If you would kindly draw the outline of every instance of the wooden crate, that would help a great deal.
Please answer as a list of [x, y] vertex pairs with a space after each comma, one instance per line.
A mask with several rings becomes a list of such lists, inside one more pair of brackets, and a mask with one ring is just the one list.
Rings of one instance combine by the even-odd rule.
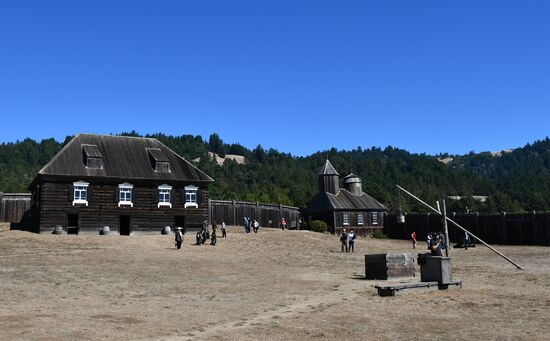
[[411, 253], [388, 253], [386, 254], [379, 254], [365, 255], [365, 273], [367, 279], [380, 279], [384, 280], [396, 278], [410, 277], [414, 277], [415, 275], [414, 259]]

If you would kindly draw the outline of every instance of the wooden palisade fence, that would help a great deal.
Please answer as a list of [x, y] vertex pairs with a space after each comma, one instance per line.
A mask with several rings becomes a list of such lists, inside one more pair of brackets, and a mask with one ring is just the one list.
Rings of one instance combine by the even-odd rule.
[[6, 193], [0, 192], [0, 222], [20, 222], [23, 218], [24, 214], [31, 208], [31, 193]]
[[210, 200], [210, 222], [219, 225], [224, 222], [228, 225], [243, 225], [244, 216], [258, 221], [261, 227], [279, 227], [280, 220], [284, 217], [287, 223], [287, 228], [296, 229], [300, 229], [300, 213], [299, 208], [290, 206], [282, 205], [235, 201]]
[[[511, 245], [550, 245], [550, 213], [504, 214], [463, 214], [451, 213], [449, 217], [485, 241], [490, 244]], [[418, 214], [406, 214], [405, 224], [397, 223], [397, 214], [387, 214], [384, 225], [384, 232], [389, 238], [398, 239], [410, 239], [411, 233], [415, 230], [418, 240], [425, 240], [428, 233], [443, 231], [442, 217], [436, 214], [426, 213]], [[465, 236], [461, 230], [450, 224], [449, 229], [449, 238], [452, 244], [459, 241]]]

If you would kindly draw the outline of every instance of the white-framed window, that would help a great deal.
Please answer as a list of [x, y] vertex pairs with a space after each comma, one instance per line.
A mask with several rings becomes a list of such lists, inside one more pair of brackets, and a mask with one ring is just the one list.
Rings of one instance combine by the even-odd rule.
[[163, 207], [172, 207], [171, 200], [171, 195], [170, 195], [172, 188], [172, 186], [165, 184], [158, 186], [158, 195], [159, 197], [158, 208]]
[[342, 219], [343, 225], [345, 226], [349, 225], [349, 213], [345, 212], [344, 214], [343, 212]]
[[371, 212], [371, 225], [377, 225], [379, 224], [378, 217], [378, 212]]
[[128, 206], [133, 207], [132, 196], [133, 189], [133, 185], [129, 183], [121, 183], [123, 184], [119, 184], [119, 198], [118, 207], [120, 207], [124, 205]]
[[184, 208], [191, 207], [193, 207], [198, 208], [197, 197], [197, 193], [198, 187], [191, 185], [187, 186], [185, 186], [185, 201]]
[[72, 205], [74, 206], [77, 204], [84, 204], [84, 205], [88, 206], [87, 195], [87, 194], [89, 183], [82, 181], [78, 181], [73, 183], [73, 198]]
[[361, 226], [364, 225], [364, 217], [363, 213], [358, 213], [357, 216], [357, 224]]

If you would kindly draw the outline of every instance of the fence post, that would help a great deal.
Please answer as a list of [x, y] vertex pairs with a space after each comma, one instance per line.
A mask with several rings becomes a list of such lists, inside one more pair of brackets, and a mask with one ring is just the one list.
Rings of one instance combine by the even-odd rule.
[[237, 226], [236, 208], [236, 201], [234, 200], [232, 200], [232, 205], [233, 221], [233, 225], [236, 226]]
[[475, 219], [476, 225], [476, 235], [479, 235], [480, 234], [479, 219], [479, 212], [476, 212], [476, 221]]
[[208, 216], [207, 218], [209, 223], [211, 224], [211, 216], [212, 212], [211, 214], [212, 209], [211, 200], [209, 197], [208, 202]]
[[502, 212], [502, 222], [501, 220], [502, 227], [500, 231], [501, 232], [497, 234], [497, 238], [494, 239], [496, 239], [498, 244], [507, 244], [508, 242], [507, 220], [506, 215], [507, 214], [506, 212]]

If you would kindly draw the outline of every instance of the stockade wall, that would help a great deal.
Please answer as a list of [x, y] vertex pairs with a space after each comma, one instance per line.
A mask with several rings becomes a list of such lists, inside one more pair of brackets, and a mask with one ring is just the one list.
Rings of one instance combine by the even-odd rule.
[[[512, 245], [541, 245], [546, 246], [550, 245], [550, 213], [508, 214], [454, 214], [450, 213], [449, 217], [468, 230], [489, 244]], [[418, 240], [426, 240], [427, 232], [438, 232], [444, 230], [442, 217], [437, 214], [424, 213], [426, 214], [407, 214], [404, 225], [397, 223], [397, 214], [388, 214], [384, 220], [384, 232], [388, 237], [396, 239], [410, 239], [411, 232], [415, 231]], [[464, 236], [463, 231], [449, 222], [449, 238], [452, 243], [460, 241]]]
[[237, 201], [210, 200], [210, 222], [220, 225], [224, 220], [227, 225], [243, 225], [244, 216], [259, 221], [261, 227], [279, 227], [279, 223], [283, 216], [287, 223], [287, 228], [299, 228], [300, 213], [298, 208], [290, 206], [258, 203]]
[[0, 192], [0, 222], [20, 222], [25, 214], [31, 207], [31, 193], [6, 193]]

